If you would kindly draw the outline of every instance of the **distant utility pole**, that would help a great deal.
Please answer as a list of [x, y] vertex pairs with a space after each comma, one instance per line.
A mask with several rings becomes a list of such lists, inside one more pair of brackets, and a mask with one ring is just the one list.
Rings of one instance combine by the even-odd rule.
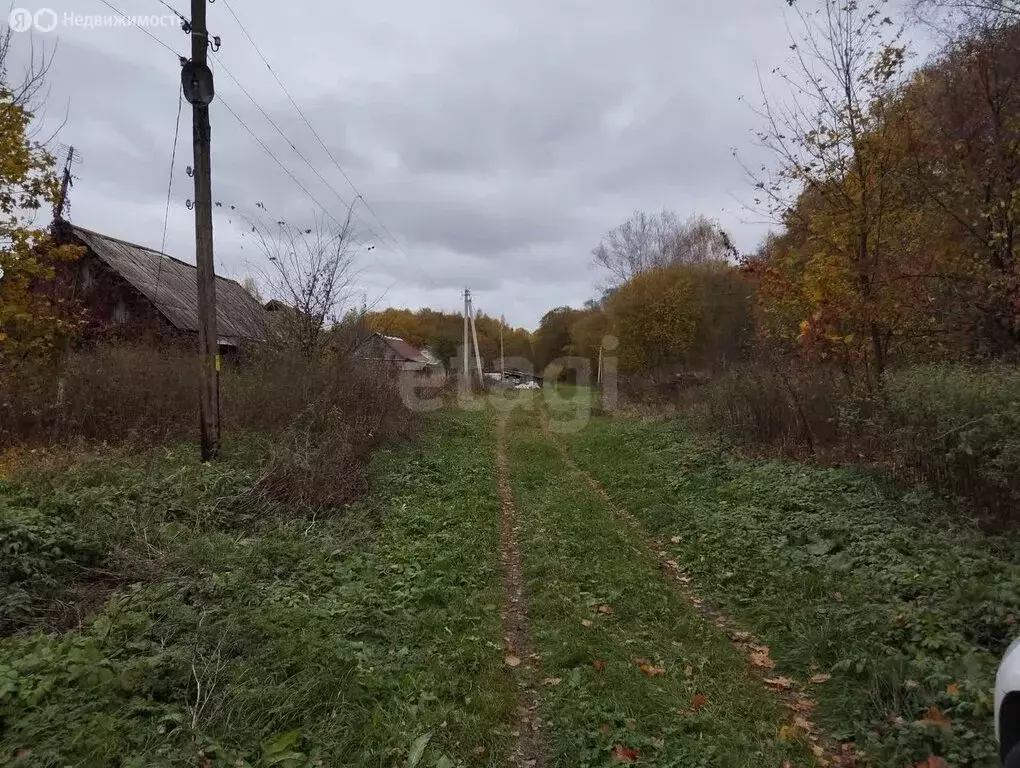
[[192, 38], [192, 59], [183, 66], [182, 83], [186, 97], [193, 107], [193, 126], [197, 289], [200, 367], [200, 416], [202, 461], [218, 459], [220, 448], [219, 387], [219, 368], [212, 210], [209, 106], [214, 96], [213, 77], [206, 60], [209, 38], [207, 27], [206, 0], [192, 0], [190, 29]]
[[505, 324], [505, 316], [501, 315], [500, 320], [500, 379], [502, 382], [505, 377], [505, 365], [504, 342], [503, 332]]
[[484, 377], [482, 363], [480, 355], [474, 312], [472, 310], [471, 321], [471, 328], [475, 357], [480, 385], [484, 385]]
[[470, 335], [471, 299], [470, 290], [465, 288], [464, 295], [464, 323], [463, 346], [464, 353], [463, 380], [463, 387], [466, 392], [470, 392], [471, 388], [470, 355]]

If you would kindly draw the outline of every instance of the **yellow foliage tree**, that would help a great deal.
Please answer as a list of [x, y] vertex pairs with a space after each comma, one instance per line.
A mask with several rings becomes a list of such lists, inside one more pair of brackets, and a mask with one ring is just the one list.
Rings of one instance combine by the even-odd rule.
[[699, 294], [691, 267], [673, 266], [641, 273], [619, 288], [609, 301], [609, 316], [614, 330], [619, 339], [619, 359], [620, 371], [628, 373], [656, 373], [665, 371], [679, 362], [694, 343], [700, 310]]
[[64, 296], [54, 279], [60, 265], [77, 259], [82, 251], [74, 246], [57, 246], [48, 231], [35, 226], [35, 219], [39, 212], [56, 200], [59, 190], [58, 181], [54, 173], [54, 160], [40, 145], [30, 140], [28, 133], [31, 116], [9, 88], [0, 87], [0, 366], [8, 367], [22, 361], [51, 353], [79, 329], [81, 321], [74, 311], [70, 297]]

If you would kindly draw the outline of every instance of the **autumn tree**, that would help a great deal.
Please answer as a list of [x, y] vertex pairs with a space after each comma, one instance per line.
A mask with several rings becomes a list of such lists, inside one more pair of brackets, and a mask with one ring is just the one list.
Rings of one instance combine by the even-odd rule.
[[982, 24], [983, 26], [1014, 23], [1020, 16], [1020, 0], [913, 0], [912, 7], [914, 12], [921, 20], [930, 21], [946, 19]]
[[[888, 237], [889, 224], [900, 214], [899, 185], [892, 172], [897, 166], [897, 150], [887, 136], [886, 107], [900, 80], [905, 53], [887, 10], [888, 0], [865, 4], [850, 0], [820, 0], [793, 4], [802, 30], [792, 46], [793, 56], [789, 69], [779, 73], [790, 89], [787, 101], [766, 98], [760, 112], [765, 126], [758, 135], [762, 145], [774, 152], [777, 173], [767, 176], [755, 171], [756, 201], [787, 228], [801, 231], [803, 247], [799, 253], [778, 254], [784, 262], [773, 274], [775, 286], [783, 275], [791, 277], [786, 292], [798, 294], [803, 304], [802, 339], [832, 343], [836, 351], [862, 350], [866, 368], [879, 378], [886, 365], [889, 346], [897, 328], [887, 309], [900, 275]], [[866, 338], [866, 348], [857, 343]]]
[[722, 261], [736, 254], [729, 238], [716, 222], [703, 216], [693, 216], [685, 221], [670, 211], [664, 210], [656, 215], [637, 210], [627, 221], [608, 232], [592, 253], [594, 263], [609, 272], [614, 285], [618, 285], [645, 271], [676, 264], [699, 264], [714, 261]]
[[610, 301], [609, 311], [612, 327], [620, 342], [618, 352], [620, 372], [654, 374], [671, 373], [693, 344], [698, 319], [697, 293], [691, 270], [680, 266], [671, 266], [640, 273], [619, 288]]
[[608, 315], [600, 302], [589, 302], [576, 316], [569, 330], [569, 341], [568, 350], [572, 356], [588, 359], [593, 370], [597, 370], [599, 357], [605, 338], [610, 332], [610, 323]]
[[32, 107], [40, 90], [48, 63], [44, 60], [41, 68], [30, 68], [19, 81], [12, 82], [7, 75], [7, 59], [11, 38], [10, 29], [0, 31], [0, 367], [7, 368], [21, 361], [56, 351], [79, 330], [82, 322], [71, 297], [55, 279], [62, 266], [79, 258], [81, 249], [70, 246], [57, 246], [49, 231], [38, 226], [38, 214], [53, 206], [59, 193], [59, 184], [54, 169], [54, 159], [42, 144], [31, 139]]
[[[365, 320], [367, 328], [371, 331], [402, 338], [416, 348], [427, 348], [447, 366], [452, 362], [456, 362], [462, 353], [463, 333], [463, 315], [454, 313], [446, 313], [426, 308], [415, 311], [407, 309], [388, 308], [380, 311], [367, 313]], [[500, 320], [480, 312], [476, 317], [476, 327], [482, 359], [491, 363], [499, 357]], [[526, 329], [506, 326], [503, 330], [503, 344], [506, 357], [530, 359], [532, 354], [531, 335]]]
[[914, 207], [917, 212], [925, 206], [926, 230], [940, 233], [929, 253], [942, 255], [933, 264], [929, 258], [924, 267], [942, 326], [970, 339], [968, 353], [1000, 355], [1020, 348], [1020, 19], [1008, 26], [980, 25], [968, 28], [965, 36], [951, 42], [936, 60], [920, 70], [902, 92], [897, 105], [908, 117], [903, 120], [910, 146], [901, 171], [922, 197]]
[[557, 359], [571, 355], [571, 329], [574, 323], [581, 315], [581, 311], [568, 307], [558, 307], [546, 313], [541, 320], [539, 326], [534, 335], [534, 361], [537, 371], [544, 370]]

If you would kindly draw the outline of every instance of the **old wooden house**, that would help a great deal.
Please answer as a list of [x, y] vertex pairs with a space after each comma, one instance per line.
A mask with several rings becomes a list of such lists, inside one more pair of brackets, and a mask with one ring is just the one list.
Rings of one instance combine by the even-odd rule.
[[[61, 221], [54, 229], [58, 241], [83, 246], [86, 252], [72, 267], [66, 278], [70, 284], [71, 295], [86, 309], [89, 325], [87, 336], [94, 339], [118, 338], [159, 343], [188, 340], [198, 334], [197, 271], [194, 266], [149, 248], [114, 238]], [[266, 314], [261, 304], [234, 280], [218, 277], [216, 283], [217, 327], [219, 344], [225, 351], [238, 348], [246, 342], [261, 341], [266, 338]]]

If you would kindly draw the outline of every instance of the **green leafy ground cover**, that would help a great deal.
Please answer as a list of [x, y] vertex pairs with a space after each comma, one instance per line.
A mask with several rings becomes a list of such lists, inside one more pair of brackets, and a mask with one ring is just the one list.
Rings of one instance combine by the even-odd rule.
[[5, 551], [4, 586], [25, 596], [38, 587], [33, 578], [55, 579], [80, 563], [84, 550], [127, 578], [78, 632], [26, 631], [0, 641], [0, 755], [18, 765], [231, 765], [503, 765], [515, 695], [502, 664], [499, 605], [498, 502], [493, 483], [492, 427], [484, 417], [449, 414], [432, 424], [420, 446], [381, 454], [373, 467], [374, 493], [365, 505], [329, 520], [294, 519], [281, 510], [253, 507], [246, 491], [253, 482], [251, 455], [213, 467], [197, 464], [190, 446], [142, 458], [125, 454], [61, 473], [30, 473], [0, 488], [0, 547]]
[[792, 462], [738, 460], [713, 441], [697, 436], [677, 421], [654, 424], [601, 419], [569, 439], [575, 460], [604, 484], [613, 499], [636, 515], [693, 577], [705, 598], [769, 643], [779, 671], [802, 680], [819, 670], [833, 679], [818, 688], [821, 722], [840, 738], [855, 740], [880, 765], [911, 765], [937, 753], [954, 766], [996, 765], [991, 693], [998, 659], [1016, 634], [1020, 605], [1020, 571], [1017, 547], [948, 520], [941, 502], [922, 490], [899, 488], [856, 469], [825, 469]]

